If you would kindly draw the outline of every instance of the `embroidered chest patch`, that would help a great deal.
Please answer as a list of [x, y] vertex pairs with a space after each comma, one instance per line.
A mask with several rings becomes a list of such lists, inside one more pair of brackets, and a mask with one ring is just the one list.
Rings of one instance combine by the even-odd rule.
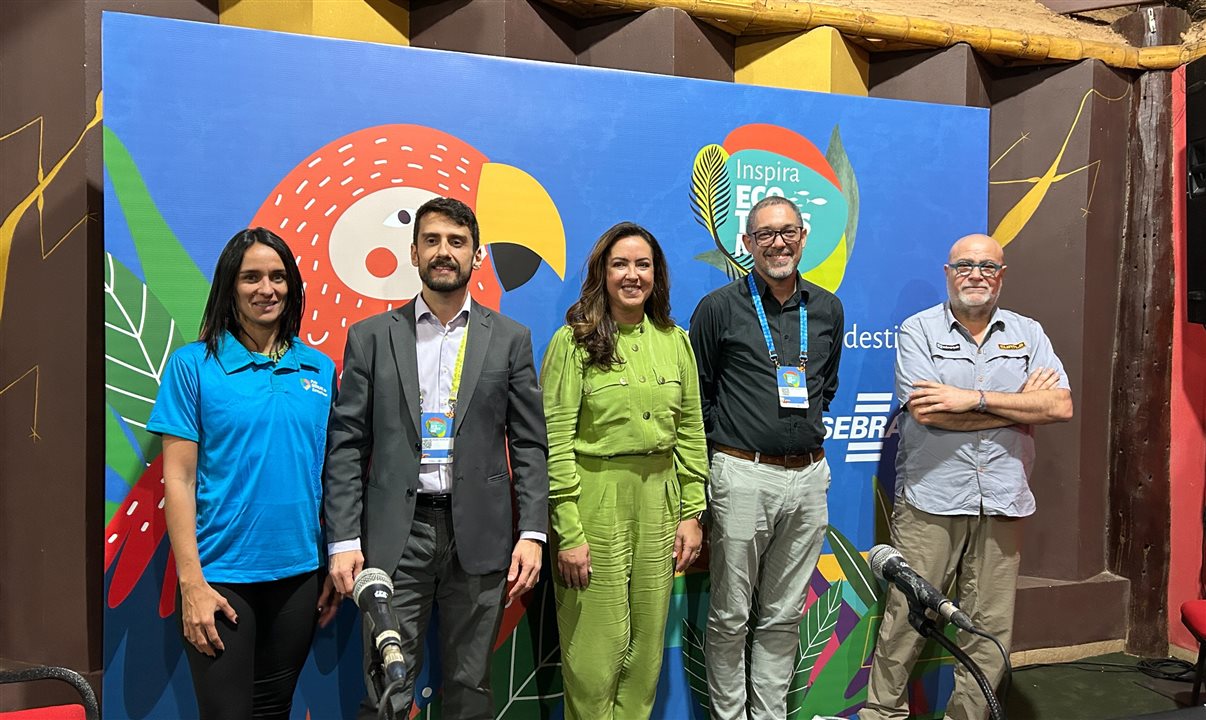
[[998, 343], [998, 348], [1001, 350], [1018, 350], [1022, 349], [1026, 347], [1026, 343], [1024, 342], [1010, 343]]

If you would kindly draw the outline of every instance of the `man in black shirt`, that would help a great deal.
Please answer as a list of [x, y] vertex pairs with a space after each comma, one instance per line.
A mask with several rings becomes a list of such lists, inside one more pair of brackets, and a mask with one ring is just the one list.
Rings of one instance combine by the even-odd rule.
[[[770, 196], [756, 204], [749, 214], [743, 242], [754, 261], [754, 272], [705, 296], [691, 320], [690, 337], [698, 364], [704, 421], [713, 456], [709, 482], [711, 599], [706, 636], [706, 656], [711, 712], [714, 719], [782, 720], [786, 715], [786, 702], [809, 580], [816, 566], [828, 522], [826, 499], [831, 475], [821, 446], [825, 435], [821, 417], [836, 393], [844, 322], [843, 308], [836, 296], [799, 276], [798, 266], [807, 235], [799, 209], [787, 198]], [[746, 636], [752, 632], [747, 684]]]

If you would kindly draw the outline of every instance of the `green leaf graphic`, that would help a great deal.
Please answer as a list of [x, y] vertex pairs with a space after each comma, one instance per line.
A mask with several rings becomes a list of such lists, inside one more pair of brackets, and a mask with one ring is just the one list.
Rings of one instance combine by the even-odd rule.
[[706, 263], [724, 272], [732, 278], [733, 267], [728, 260], [728, 256], [720, 251], [713, 249], [695, 256], [695, 259]]
[[833, 550], [840, 567], [847, 581], [860, 599], [869, 607], [878, 600], [880, 592], [878, 583], [874, 579], [871, 569], [866, 560], [852, 543], [834, 527], [830, 526], [827, 532], [827, 537]]
[[684, 619], [682, 626], [682, 642], [684, 668], [689, 686], [695, 699], [706, 716], [710, 709], [705, 658], [704, 641], [702, 634], [688, 621]]
[[875, 541], [886, 543], [890, 541], [890, 520], [892, 512], [893, 500], [888, 497], [888, 493], [878, 479], [878, 475], [873, 475], [872, 480], [876, 511], [875, 516]]
[[866, 700], [867, 689], [864, 683], [853, 695], [846, 696], [852, 681], [870, 658], [883, 614], [882, 606], [875, 604], [870, 607], [821, 670], [805, 697], [798, 718], [810, 718], [814, 715], [840, 715], [853, 706]]
[[730, 197], [730, 181], [725, 171], [728, 153], [721, 145], [709, 144], [698, 152], [693, 165], [690, 199], [696, 220], [708, 230], [720, 250], [725, 251], [719, 236], [719, 230], [726, 220], [725, 213]]
[[852, 255], [858, 223], [860, 200], [857, 180], [841, 139], [839, 126], [835, 124], [826, 153], [826, 159], [834, 170], [848, 204], [848, 216], [845, 231], [847, 260]]
[[560, 673], [561, 657], [555, 611], [556, 605], [553, 585], [547, 567], [543, 578], [534, 591], [537, 600], [529, 607], [511, 635], [493, 654], [491, 673], [495, 699], [495, 719], [500, 720], [531, 717], [545, 717], [564, 694]]
[[[160, 439], [145, 430], [160, 385], [162, 372], [171, 353], [186, 342], [172, 317], [147, 286], [110, 254], [105, 255], [105, 375], [106, 401], [132, 431], [144, 459], [158, 455]], [[111, 465], [132, 486], [144, 468], [134, 468], [126, 461], [121, 468]], [[123, 435], [118, 425], [106, 425], [106, 451], [112, 451], [117, 439], [113, 434]]]
[[158, 209], [135, 162], [122, 142], [107, 125], [104, 129], [104, 164], [111, 180], [145, 274], [147, 284], [170, 314], [193, 340], [199, 328], [205, 299], [209, 291], [209, 283], [176, 237]]
[[808, 609], [801, 625], [800, 652], [788, 692], [788, 718], [797, 718], [808, 690], [808, 682], [818, 659], [833, 633], [842, 608], [842, 580], [837, 580]]

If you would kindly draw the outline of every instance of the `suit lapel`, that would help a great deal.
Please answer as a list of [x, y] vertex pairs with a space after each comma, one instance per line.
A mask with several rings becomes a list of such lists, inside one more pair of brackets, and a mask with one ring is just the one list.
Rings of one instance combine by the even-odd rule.
[[392, 316], [394, 321], [390, 325], [390, 339], [397, 368], [401, 381], [406, 411], [411, 420], [417, 434], [419, 434], [419, 421], [420, 417], [419, 394], [420, 390], [418, 377], [415, 303], [411, 301]]
[[492, 312], [473, 301], [470, 308], [468, 342], [465, 351], [465, 357], [457, 403], [455, 433], [459, 434], [484, 364], [491, 337], [492, 323]]

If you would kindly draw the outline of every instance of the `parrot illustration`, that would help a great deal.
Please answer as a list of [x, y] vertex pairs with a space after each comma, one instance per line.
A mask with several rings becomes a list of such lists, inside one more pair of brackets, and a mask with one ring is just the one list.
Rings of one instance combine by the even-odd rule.
[[[450, 134], [424, 126], [393, 124], [361, 129], [334, 140], [308, 156], [276, 184], [248, 225], [266, 227], [281, 236], [293, 250], [306, 287], [306, 308], [301, 333], [302, 340], [333, 358], [340, 373], [348, 325], [409, 302], [422, 287], [416, 270], [409, 260], [415, 209], [438, 195], [458, 199], [475, 209], [487, 258], [470, 279], [470, 295], [487, 307], [499, 311], [503, 293], [518, 288], [532, 278], [543, 261], [562, 279], [566, 262], [565, 232], [553, 201], [537, 181], [519, 168], [489, 161], [483, 153]], [[108, 607], [115, 608], [127, 598], [145, 571], [166, 534], [162, 456], [151, 461], [106, 527], [105, 572], [116, 562], [107, 597]], [[176, 571], [170, 555], [160, 596], [159, 615], [165, 618], [175, 610]], [[509, 635], [522, 612], [522, 603], [515, 603], [501, 631]]]

